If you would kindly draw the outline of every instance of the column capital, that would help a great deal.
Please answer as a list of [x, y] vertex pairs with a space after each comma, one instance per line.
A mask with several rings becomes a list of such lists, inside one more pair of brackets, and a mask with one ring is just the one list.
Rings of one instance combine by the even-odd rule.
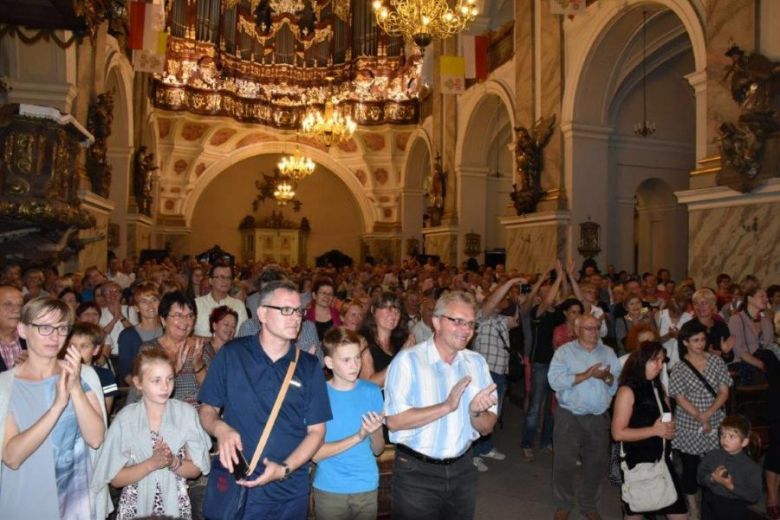
[[707, 76], [707, 70], [701, 70], [690, 73], [684, 76], [689, 83], [697, 94], [706, 90]]
[[566, 138], [580, 137], [585, 138], [601, 140], [608, 140], [610, 136], [615, 130], [615, 126], [603, 125], [594, 125], [574, 122], [574, 121], [561, 122], [560, 128]]

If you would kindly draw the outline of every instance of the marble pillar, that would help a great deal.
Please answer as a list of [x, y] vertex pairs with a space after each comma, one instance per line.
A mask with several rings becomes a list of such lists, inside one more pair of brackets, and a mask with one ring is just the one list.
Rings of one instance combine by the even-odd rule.
[[780, 269], [780, 221], [777, 217], [780, 212], [780, 179], [773, 179], [749, 194], [742, 194], [726, 187], [715, 187], [677, 192], [678, 201], [688, 206], [689, 218], [689, 248], [688, 275], [694, 278], [697, 284], [714, 286], [717, 274], [727, 273], [737, 280], [748, 274], [753, 274], [765, 284], [777, 283]]
[[152, 222], [151, 218], [145, 215], [135, 213], [126, 215], [126, 255], [119, 258], [130, 257], [140, 255], [141, 251], [152, 248]]
[[507, 270], [516, 269], [527, 274], [542, 272], [550, 268], [556, 260], [565, 258], [565, 253], [571, 218], [567, 210], [537, 212], [529, 215], [499, 218], [506, 231], [506, 266]]
[[423, 229], [422, 233], [424, 238], [424, 252], [428, 255], [435, 255], [439, 257], [440, 261], [448, 265], [457, 265], [458, 254], [458, 240], [459, 230], [458, 226], [440, 226], [436, 227], [428, 228]]
[[[564, 72], [563, 59], [563, 33], [562, 26], [564, 17], [550, 13], [550, 2], [539, 0], [535, 0], [535, 14], [538, 29], [534, 39], [535, 57], [535, 117], [531, 124], [540, 118], [556, 117], [556, 126], [552, 136], [544, 150], [544, 168], [541, 178], [541, 189], [551, 195], [563, 185], [563, 139], [560, 130]], [[538, 206], [538, 211], [566, 209], [566, 198], [558, 196], [547, 196]]]
[[94, 265], [105, 272], [107, 265], [108, 241], [108, 227], [110, 215], [115, 208], [115, 203], [111, 200], [105, 199], [90, 191], [78, 190], [78, 196], [81, 201], [82, 208], [95, 216], [96, 224], [94, 228], [79, 231], [79, 238], [88, 239], [103, 235], [102, 239], [90, 242], [85, 245], [84, 249], [79, 252], [75, 270], [82, 272], [87, 268]]
[[535, 121], [534, 100], [534, 46], [532, 45], [534, 36], [534, 14], [535, 0], [515, 0], [515, 13], [524, 13], [524, 15], [515, 17], [514, 39], [515, 85], [515, 120], [520, 125], [526, 126], [531, 124]]

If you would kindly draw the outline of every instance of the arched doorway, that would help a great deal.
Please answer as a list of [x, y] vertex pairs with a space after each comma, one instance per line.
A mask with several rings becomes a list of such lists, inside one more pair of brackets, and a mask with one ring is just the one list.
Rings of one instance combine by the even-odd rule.
[[671, 272], [673, 279], [678, 280], [687, 274], [688, 223], [686, 207], [678, 202], [671, 187], [665, 181], [655, 178], [650, 178], [641, 183], [636, 192], [636, 218], [634, 242], [636, 246], [636, 273], [650, 272], [655, 273], [661, 268], [668, 268]]
[[428, 206], [428, 184], [432, 171], [431, 147], [429, 137], [421, 128], [410, 138], [411, 144], [403, 168], [402, 191], [402, 230], [404, 245], [404, 256], [406, 256], [407, 248], [410, 240], [417, 240], [419, 245], [418, 249], [421, 253], [423, 240], [422, 233]]
[[356, 261], [360, 261], [360, 239], [364, 232], [364, 224], [360, 209], [350, 189], [334, 172], [319, 163], [313, 175], [301, 181], [296, 190], [296, 197], [302, 204], [300, 211], [295, 213], [292, 205], [280, 206], [272, 199], [266, 200], [254, 211], [253, 202], [259, 193], [256, 182], [262, 182], [264, 174], [272, 175], [274, 168], [282, 157], [276, 153], [254, 155], [241, 159], [223, 169], [201, 189], [190, 214], [190, 234], [188, 252], [194, 255], [217, 245], [241, 258], [242, 245], [239, 227], [245, 216], [251, 216], [257, 221], [269, 218], [274, 211], [298, 226], [304, 217], [309, 221], [311, 228], [306, 241], [305, 263], [313, 266], [315, 257], [336, 248]]
[[[617, 7], [612, 6], [568, 27], [567, 56], [571, 58], [571, 88], [566, 90], [562, 110], [564, 145], [566, 150], [565, 179], [573, 226], [569, 254], [578, 261], [582, 261], [576, 250], [576, 224], [590, 220], [599, 224], [603, 230], [601, 252], [596, 258], [600, 268], [612, 263], [619, 269], [631, 270], [654, 264], [653, 260], [634, 250], [634, 215], [637, 205], [635, 198], [639, 186], [653, 178], [661, 183], [649, 182], [642, 193], [645, 200], [663, 199], [668, 190], [687, 189], [689, 172], [695, 167], [699, 115], [694, 92], [688, 79], [705, 61], [701, 27], [690, 4], [674, 0], [658, 0], [654, 2], [628, 0]], [[645, 139], [634, 134], [634, 126], [643, 120], [643, 77], [646, 85], [648, 118], [657, 125], [656, 133]], [[676, 276], [685, 276], [687, 262], [687, 248], [684, 244], [675, 251]], [[643, 26], [647, 34], [646, 59], [647, 75], [643, 76]], [[687, 219], [679, 215], [675, 224], [687, 230]], [[657, 197], [650, 197], [646, 190], [661, 189]], [[646, 8], [648, 25], [644, 26], [643, 12]], [[676, 206], [669, 211], [677, 212]]]

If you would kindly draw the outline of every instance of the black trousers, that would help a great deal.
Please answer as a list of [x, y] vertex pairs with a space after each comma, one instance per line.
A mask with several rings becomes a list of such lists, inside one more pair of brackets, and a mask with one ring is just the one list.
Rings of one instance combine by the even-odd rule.
[[680, 452], [682, 467], [682, 482], [684, 492], [689, 495], [693, 495], [697, 493], [699, 489], [697, 478], [698, 467], [701, 461], [701, 456]]
[[471, 450], [457, 461], [449, 465], [439, 465], [419, 460], [407, 454], [396, 451], [392, 481], [392, 511], [391, 518], [395, 520], [470, 520], [474, 519], [477, 490], [477, 469], [473, 464]]
[[748, 504], [744, 501], [725, 498], [715, 494], [706, 488], [703, 493], [702, 502], [702, 509], [701, 520], [743, 520], [748, 518]]

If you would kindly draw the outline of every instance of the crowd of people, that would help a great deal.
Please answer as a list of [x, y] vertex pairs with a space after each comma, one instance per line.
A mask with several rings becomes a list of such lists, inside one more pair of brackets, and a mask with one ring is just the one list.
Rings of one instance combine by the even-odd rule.
[[[745, 275], [737, 284], [725, 273], [699, 287], [690, 277], [675, 282], [667, 269], [636, 276], [587, 263], [579, 271], [559, 261], [544, 273], [528, 273], [467, 263], [458, 267], [406, 259], [402, 264], [309, 268], [247, 262], [241, 265], [166, 258], [159, 262], [111, 258], [106, 273], [94, 266], [79, 274], [6, 265], [0, 281], [0, 472], [0, 514], [3, 518], [126, 519], [141, 517], [304, 519], [312, 501], [316, 519], [377, 518], [379, 477], [375, 458], [393, 444], [392, 516], [398, 519], [474, 517], [479, 473], [507, 456], [493, 445], [492, 434], [511, 386], [525, 397], [523, 435], [515, 444], [530, 463], [539, 450], [552, 452], [555, 518], [565, 520], [575, 508], [575, 480], [580, 473], [579, 508], [587, 518], [597, 520], [604, 481], [608, 473], [621, 488], [625, 518], [660, 515], [672, 518], [739, 518], [762, 497], [762, 473], [754, 458], [750, 420], [725, 410], [735, 386], [768, 386], [769, 400], [780, 395], [780, 288]], [[764, 458], [767, 518], [780, 519], [780, 407], [769, 407], [769, 446]], [[638, 477], [650, 472], [666, 486], [636, 495]], [[206, 480], [205, 497], [193, 498], [189, 485]]]

